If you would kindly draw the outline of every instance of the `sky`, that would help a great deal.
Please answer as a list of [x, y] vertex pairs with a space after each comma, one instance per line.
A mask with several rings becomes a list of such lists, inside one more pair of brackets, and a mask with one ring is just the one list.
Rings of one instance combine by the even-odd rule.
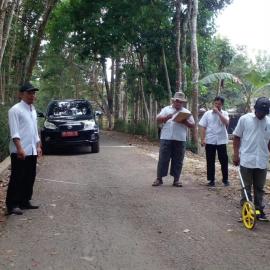
[[233, 3], [225, 8], [219, 15], [216, 21], [218, 34], [222, 37], [227, 37], [231, 42], [232, 46], [242, 45], [246, 46], [250, 57], [253, 58], [256, 53], [260, 50], [265, 51], [270, 55], [270, 33], [269, 29], [270, 25], [270, 0], [233, 0]]

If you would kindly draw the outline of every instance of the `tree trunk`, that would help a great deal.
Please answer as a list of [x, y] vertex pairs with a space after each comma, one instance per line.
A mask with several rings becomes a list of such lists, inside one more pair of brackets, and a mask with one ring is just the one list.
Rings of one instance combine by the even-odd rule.
[[50, 15], [58, 0], [48, 0], [47, 6], [44, 12], [43, 18], [38, 28], [37, 36], [31, 53], [29, 63], [27, 67], [26, 74], [26, 81], [28, 81], [30, 80], [32, 75], [33, 69], [36, 63], [39, 50], [42, 38], [43, 38], [45, 32], [45, 28], [48, 22], [49, 18]]
[[119, 119], [120, 111], [121, 94], [120, 90], [121, 76], [120, 63], [120, 59], [121, 58], [117, 57], [116, 61], [115, 74], [116, 72], [115, 85], [115, 97], [114, 101], [115, 105], [115, 111], [114, 113], [116, 122]]
[[192, 6], [191, 23], [191, 54], [192, 76], [192, 83], [193, 87], [192, 96], [192, 113], [194, 117], [195, 123], [196, 124], [194, 129], [192, 129], [192, 141], [195, 145], [197, 150], [198, 148], [198, 106], [199, 80], [199, 68], [198, 59], [197, 38], [197, 27], [198, 5], [198, 0], [189, 0], [189, 2]]
[[169, 96], [169, 103], [171, 102], [172, 94], [171, 90], [171, 86], [168, 72], [166, 58], [164, 47], [162, 45], [162, 56], [164, 68], [166, 81], [168, 94]]
[[[15, 9], [14, 13], [13, 28], [16, 29], [13, 34], [9, 39], [10, 44], [11, 44], [8, 56], [7, 72], [6, 87], [7, 94], [9, 102], [12, 102], [12, 100], [14, 93], [13, 94], [14, 87], [12, 87], [11, 82], [12, 64], [16, 48], [16, 43], [17, 35], [18, 29], [17, 31], [18, 24], [19, 10], [20, 0], [17, 0]], [[13, 76], [13, 79], [12, 84], [16, 84], [17, 82]], [[18, 72], [14, 67], [14, 71], [13, 71], [15, 74], [15, 69], [17, 73]]]
[[103, 78], [105, 86], [105, 88], [107, 96], [108, 113], [107, 115], [109, 122], [109, 129], [112, 130], [113, 128], [112, 113], [113, 115], [113, 96], [111, 90], [109, 86], [109, 84], [107, 76], [106, 66], [106, 62], [105, 58], [101, 58], [101, 62], [102, 68]]
[[180, 54], [181, 32], [181, 10], [182, 0], [175, 0], [176, 16], [175, 15], [176, 33], [176, 92], [181, 91], [182, 89], [182, 84], [181, 86], [182, 81], [182, 77], [181, 72], [182, 74], [181, 67], [182, 67]]
[[123, 114], [122, 116], [123, 120], [127, 120], [128, 103], [128, 98], [127, 91], [124, 92], [123, 101]]
[[[3, 46], [4, 34], [4, 29], [6, 14], [8, 12], [6, 12], [8, 0], [2, 0], [0, 3], [0, 53], [2, 56], [2, 51], [4, 50], [2, 44]], [[1, 66], [1, 61], [0, 63], [0, 68]]]
[[[143, 76], [140, 76], [139, 80], [139, 84], [140, 84], [139, 88], [141, 92], [141, 95], [145, 111], [147, 119], [146, 119], [147, 121], [148, 126], [149, 124], [149, 111], [146, 100], [144, 90], [144, 85]], [[139, 59], [140, 68], [141, 72], [142, 73], [144, 69], [143, 61], [143, 57], [142, 53], [139, 53], [138, 57]]]
[[[112, 96], [112, 99], [114, 99], [115, 85], [115, 60], [113, 57], [111, 60], [111, 75], [110, 88], [110, 92]], [[114, 106], [114, 101], [113, 104]]]
[[191, 7], [192, 6], [188, 5], [186, 11], [185, 15], [184, 13], [184, 18], [182, 24], [181, 44], [181, 54], [180, 54], [182, 66], [181, 70], [182, 74], [182, 91], [185, 92], [187, 91], [187, 77], [186, 73], [187, 61], [187, 57], [186, 53], [187, 49], [187, 34], [189, 29], [188, 28], [188, 24], [190, 20], [191, 12]]
[[15, 8], [19, 1], [13, 0], [10, 4], [6, 13], [4, 25], [3, 32], [1, 47], [0, 54], [0, 68], [2, 65], [2, 63], [5, 50], [10, 31], [12, 21], [14, 13]]

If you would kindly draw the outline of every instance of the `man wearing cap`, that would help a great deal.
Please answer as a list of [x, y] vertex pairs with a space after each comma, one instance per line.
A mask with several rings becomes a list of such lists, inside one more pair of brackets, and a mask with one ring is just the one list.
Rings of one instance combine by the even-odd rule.
[[229, 185], [228, 176], [228, 158], [227, 151], [228, 137], [227, 128], [229, 123], [229, 119], [228, 112], [222, 109], [225, 101], [223, 97], [217, 95], [214, 99], [213, 109], [207, 111], [203, 115], [199, 123], [201, 134], [201, 145], [205, 147], [206, 156], [207, 174], [208, 186], [213, 187], [215, 186], [215, 165], [216, 153], [217, 151], [219, 161], [221, 165], [222, 177], [222, 181], [225, 187]]
[[[163, 184], [162, 176], [163, 177], [167, 176], [170, 161], [171, 161], [170, 174], [174, 178], [173, 186], [178, 187], [182, 187], [182, 182], [180, 181], [180, 177], [185, 153], [185, 149], [187, 133], [187, 128], [193, 128], [195, 124], [193, 117], [190, 112], [190, 111], [183, 107], [187, 101], [185, 97], [183, 92], [176, 92], [172, 100], [172, 105], [165, 107], [161, 111], [157, 116], [157, 121], [164, 124], [162, 130], [161, 129], [160, 144], [159, 159], [157, 169], [157, 177], [151, 186], [159, 186]], [[175, 121], [174, 117], [180, 112], [191, 114], [188, 118], [179, 122]]]
[[11, 164], [11, 174], [6, 197], [7, 214], [23, 215], [22, 209], [37, 209], [39, 206], [32, 205], [30, 201], [32, 197], [34, 181], [35, 181], [36, 171], [37, 156], [41, 156], [42, 153], [40, 145], [40, 139], [38, 134], [37, 121], [37, 114], [33, 105], [35, 98], [35, 94], [38, 89], [29, 83], [24, 83], [19, 90], [21, 101], [13, 106], [8, 112], [8, 116], [11, 140], [10, 142]]
[[[266, 182], [267, 169], [269, 161], [270, 141], [270, 120], [269, 116], [270, 102], [269, 98], [261, 97], [257, 99], [254, 107], [255, 111], [254, 113], [248, 113], [240, 117], [237, 125], [233, 133], [234, 137], [233, 142], [233, 148], [234, 152], [233, 157], [233, 162], [236, 166], [240, 165], [240, 170], [248, 195], [252, 202], [251, 191], [252, 185], [254, 192], [254, 204], [256, 209], [261, 213], [257, 215], [257, 219], [263, 221], [269, 221], [264, 212], [264, 205], [263, 201], [265, 181]], [[243, 192], [242, 193], [241, 206], [244, 202], [246, 200]]]

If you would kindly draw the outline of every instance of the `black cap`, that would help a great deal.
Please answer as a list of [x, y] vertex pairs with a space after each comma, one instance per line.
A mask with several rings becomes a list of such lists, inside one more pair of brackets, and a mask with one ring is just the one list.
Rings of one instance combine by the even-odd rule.
[[21, 86], [19, 90], [20, 92], [31, 91], [39, 91], [39, 89], [33, 86], [31, 83], [27, 82], [28, 83], [25, 83]]
[[255, 111], [260, 112], [265, 114], [269, 114], [270, 106], [270, 102], [269, 98], [265, 97], [261, 97], [257, 99], [254, 107], [255, 109]]

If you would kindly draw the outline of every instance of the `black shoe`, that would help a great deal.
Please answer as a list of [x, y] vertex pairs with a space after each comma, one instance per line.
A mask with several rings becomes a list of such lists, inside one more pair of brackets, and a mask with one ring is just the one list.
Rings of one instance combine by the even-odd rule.
[[40, 207], [36, 205], [32, 205], [31, 202], [27, 202], [29, 203], [25, 203], [21, 205], [21, 209], [37, 209]]
[[178, 181], [174, 181], [172, 185], [175, 187], [182, 187], [183, 186], [182, 182]]
[[17, 207], [13, 207], [13, 208], [8, 209], [7, 214], [9, 215], [13, 214], [18, 215], [22, 215], [23, 214], [23, 210], [22, 212], [21, 208]]
[[230, 186], [230, 182], [227, 180], [228, 181], [223, 181], [223, 183], [225, 187]]
[[159, 186], [163, 184], [163, 183], [162, 179], [158, 178], [153, 182], [152, 186]]
[[267, 222], [269, 222], [269, 220], [265, 214], [262, 210], [260, 210], [260, 214], [257, 214], [256, 216], [257, 220]]
[[210, 181], [208, 184], [207, 182], [207, 186], [210, 187], [215, 187], [215, 182], [214, 181]]

